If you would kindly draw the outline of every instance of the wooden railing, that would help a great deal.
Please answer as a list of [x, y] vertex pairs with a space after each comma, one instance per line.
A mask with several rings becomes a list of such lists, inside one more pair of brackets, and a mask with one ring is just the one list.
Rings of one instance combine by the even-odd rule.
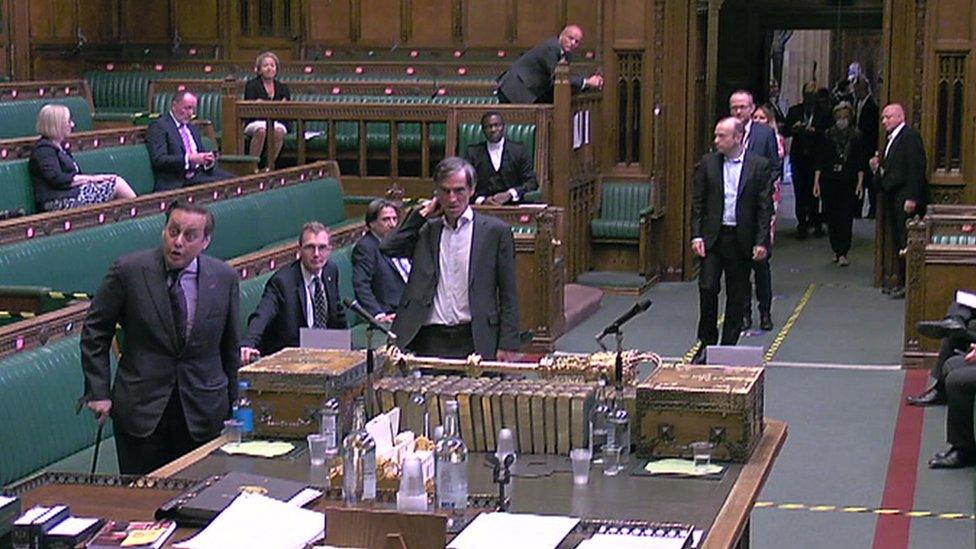
[[954, 301], [957, 289], [976, 293], [976, 205], [930, 205], [924, 219], [911, 221], [908, 225], [906, 268], [906, 295], [904, 333], [903, 365], [908, 368], [933, 366], [938, 353], [939, 344], [937, 340], [920, 338], [915, 324], [922, 320], [937, 320], [943, 318], [949, 305]]
[[555, 76], [553, 128], [551, 148], [553, 156], [550, 192], [545, 196], [550, 203], [564, 209], [568, 280], [572, 280], [590, 268], [590, 221], [595, 217], [598, 200], [598, 189], [600, 170], [602, 123], [602, 94], [597, 92], [572, 95], [568, 63], [562, 62], [557, 67]]
[[48, 81], [34, 81], [6, 82], [0, 83], [0, 101], [6, 101], [55, 98], [60, 97], [72, 97], [79, 96], [86, 99], [90, 109], [94, 112], [90, 88], [86, 80], [50, 80]]
[[[280, 120], [292, 122], [297, 134], [297, 161], [300, 165], [312, 157], [306, 145], [305, 130], [308, 122], [329, 121], [325, 158], [340, 159], [336, 122], [355, 122], [358, 127], [358, 150], [351, 157], [357, 162], [355, 173], [344, 173], [343, 180], [346, 195], [364, 195], [383, 196], [391, 182], [401, 186], [409, 199], [429, 196], [431, 191], [431, 167], [439, 158], [456, 154], [458, 125], [462, 123], [478, 123], [483, 113], [489, 109], [500, 110], [508, 123], [534, 124], [536, 128], [535, 145], [536, 172], [542, 189], [549, 186], [550, 168], [561, 156], [551, 154], [550, 139], [552, 107], [539, 105], [489, 105], [401, 104], [347, 104], [311, 102], [240, 101], [234, 96], [224, 96], [222, 101], [223, 115], [223, 153], [240, 154], [244, 147], [243, 122], [249, 119]], [[399, 173], [399, 160], [402, 153], [398, 147], [397, 126], [401, 123], [419, 123], [421, 127], [421, 140], [418, 158], [420, 169], [418, 175], [404, 176]], [[389, 140], [384, 151], [369, 151], [366, 125], [373, 122], [388, 124]], [[446, 136], [443, 150], [431, 147], [431, 128], [435, 123], [444, 125]], [[381, 158], [389, 162], [389, 169], [370, 174], [368, 162], [371, 158]], [[274, 146], [272, 133], [265, 144], [269, 149]]]

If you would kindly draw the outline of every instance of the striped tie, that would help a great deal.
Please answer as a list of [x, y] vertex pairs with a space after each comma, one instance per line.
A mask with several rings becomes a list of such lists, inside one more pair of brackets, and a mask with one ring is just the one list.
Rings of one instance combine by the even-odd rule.
[[313, 328], [326, 328], [328, 317], [327, 305], [322, 282], [320, 277], [316, 276], [313, 280], [314, 285], [313, 306]]

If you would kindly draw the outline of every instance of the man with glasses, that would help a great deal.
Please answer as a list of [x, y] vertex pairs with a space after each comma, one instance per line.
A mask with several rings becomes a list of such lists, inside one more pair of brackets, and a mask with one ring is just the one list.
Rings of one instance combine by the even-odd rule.
[[398, 338], [398, 344], [419, 355], [453, 358], [465, 358], [475, 352], [485, 359], [508, 359], [519, 346], [519, 321], [515, 266], [514, 238], [508, 224], [491, 216], [475, 212], [468, 204], [475, 191], [476, 175], [472, 165], [459, 157], [448, 157], [434, 168], [435, 196], [431, 201], [411, 212], [401, 226], [381, 242], [381, 250], [389, 256], [412, 258], [413, 262], [406, 289], [392, 327]]
[[330, 260], [332, 249], [329, 230], [320, 222], [309, 222], [302, 227], [299, 240], [300, 259], [276, 272], [267, 282], [260, 302], [255, 311], [249, 316], [247, 333], [241, 342], [240, 357], [242, 364], [247, 364], [261, 356], [266, 356], [286, 347], [298, 347], [300, 343], [300, 328], [347, 329], [347, 323], [339, 295], [338, 268]]

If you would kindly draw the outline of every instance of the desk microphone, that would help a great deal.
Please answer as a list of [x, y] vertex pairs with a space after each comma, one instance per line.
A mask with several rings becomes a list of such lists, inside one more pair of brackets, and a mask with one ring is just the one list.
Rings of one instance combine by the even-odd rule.
[[603, 331], [596, 336], [596, 340], [600, 340], [604, 337], [610, 334], [617, 333], [622, 326], [636, 316], [647, 310], [652, 304], [650, 300], [646, 299], [638, 302], [627, 311], [620, 316], [609, 325], [602, 330]]
[[374, 329], [380, 331], [386, 335], [390, 341], [396, 340], [397, 336], [390, 329], [379, 322], [356, 301], [347, 298], [342, 300], [343, 304], [354, 313], [367, 323]]

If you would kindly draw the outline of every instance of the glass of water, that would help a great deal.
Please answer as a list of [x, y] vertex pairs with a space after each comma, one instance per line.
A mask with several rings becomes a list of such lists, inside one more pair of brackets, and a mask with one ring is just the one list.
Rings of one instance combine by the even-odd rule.
[[603, 448], [603, 472], [604, 476], [616, 476], [622, 470], [621, 455], [621, 447], [611, 444], [606, 444]]
[[575, 448], [570, 451], [570, 457], [572, 466], [573, 480], [575, 485], [583, 485], [588, 484], [591, 455], [591, 451], [587, 448]]
[[711, 463], [711, 458], [714, 445], [713, 443], [705, 441], [698, 441], [690, 444], [694, 466], [697, 472], [703, 472]]

